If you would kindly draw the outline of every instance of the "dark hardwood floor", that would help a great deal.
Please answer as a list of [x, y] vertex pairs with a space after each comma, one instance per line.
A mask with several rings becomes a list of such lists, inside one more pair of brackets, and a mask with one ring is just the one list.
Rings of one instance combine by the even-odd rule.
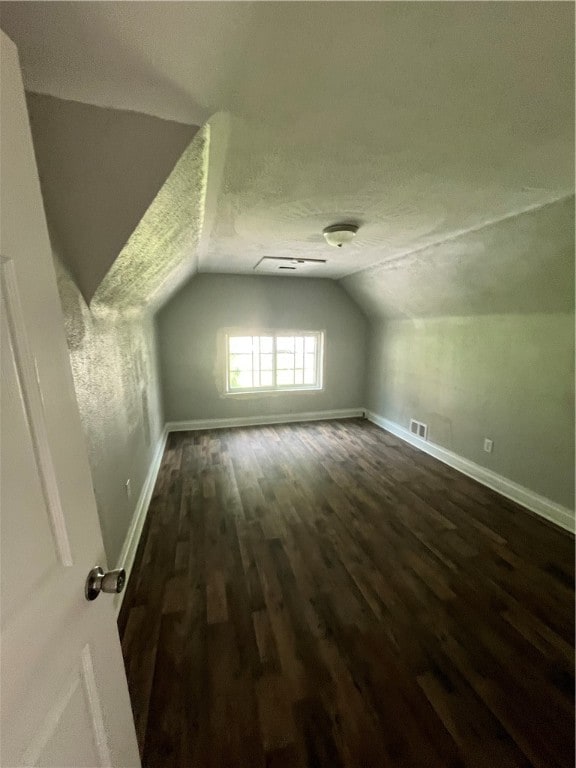
[[574, 766], [574, 538], [364, 420], [354, 420], [170, 434], [119, 623], [138, 736], [145, 768], [320, 767], [428, 768], [536, 766], [546, 768]]

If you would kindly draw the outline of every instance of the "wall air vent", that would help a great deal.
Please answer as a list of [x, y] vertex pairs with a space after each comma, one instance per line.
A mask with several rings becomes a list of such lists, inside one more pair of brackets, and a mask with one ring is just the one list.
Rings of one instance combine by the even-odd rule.
[[275, 273], [297, 275], [310, 275], [320, 273], [326, 263], [326, 259], [301, 258], [279, 257], [264, 257], [254, 266], [254, 272], [262, 274], [273, 274]]
[[413, 419], [410, 419], [410, 432], [421, 439], [427, 440], [427, 436], [428, 426], [423, 423]]

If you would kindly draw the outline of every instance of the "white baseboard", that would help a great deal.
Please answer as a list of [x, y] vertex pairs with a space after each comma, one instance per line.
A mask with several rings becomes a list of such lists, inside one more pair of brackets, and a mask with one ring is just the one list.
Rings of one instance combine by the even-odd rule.
[[297, 422], [326, 420], [346, 418], [361, 417], [364, 413], [364, 408], [353, 408], [312, 412], [257, 416], [199, 420], [167, 422], [166, 427], [168, 432], [179, 431], [193, 431], [244, 426], [253, 426], [279, 424]]
[[[165, 425], [160, 437], [136, 506], [129, 529], [126, 536], [117, 567], [125, 569], [127, 583], [130, 576], [139, 542], [161, 463], [167, 439], [168, 431]], [[125, 592], [125, 590], [114, 598], [115, 602], [116, 614], [120, 611]]]
[[573, 511], [546, 498], [525, 487], [518, 484], [449, 450], [431, 442], [419, 438], [398, 424], [370, 411], [366, 410], [366, 417], [372, 422], [417, 448], [429, 454], [466, 475], [546, 519], [573, 533], [575, 529], [575, 517]]

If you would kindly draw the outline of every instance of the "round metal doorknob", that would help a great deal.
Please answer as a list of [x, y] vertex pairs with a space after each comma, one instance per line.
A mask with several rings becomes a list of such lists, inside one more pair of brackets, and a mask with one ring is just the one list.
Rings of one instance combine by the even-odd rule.
[[126, 580], [126, 573], [124, 569], [120, 569], [104, 572], [102, 568], [98, 566], [92, 569], [88, 575], [85, 586], [85, 593], [86, 599], [92, 601], [99, 595], [101, 591], [107, 593], [119, 593], [123, 590]]

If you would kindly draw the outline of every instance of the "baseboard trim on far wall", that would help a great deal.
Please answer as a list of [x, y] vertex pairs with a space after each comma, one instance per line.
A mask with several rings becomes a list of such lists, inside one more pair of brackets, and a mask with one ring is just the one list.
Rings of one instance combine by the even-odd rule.
[[466, 475], [544, 518], [573, 533], [575, 529], [575, 517], [573, 511], [546, 498], [525, 487], [518, 484], [449, 450], [431, 442], [419, 438], [398, 424], [366, 409], [366, 416], [370, 421], [388, 431], [408, 443], [436, 458]]
[[350, 409], [328, 410], [323, 411], [272, 415], [211, 419], [167, 422], [166, 426], [167, 432], [180, 431], [193, 431], [245, 426], [269, 425], [298, 422], [328, 420], [346, 418], [361, 417], [364, 413], [364, 408], [354, 408]]
[[[158, 441], [157, 446], [137, 503], [132, 518], [119, 559], [118, 568], [124, 568], [126, 572], [126, 583], [130, 576], [139, 542], [163, 456], [169, 429], [165, 426]], [[125, 591], [115, 596], [114, 601], [117, 616], [120, 611]]]

